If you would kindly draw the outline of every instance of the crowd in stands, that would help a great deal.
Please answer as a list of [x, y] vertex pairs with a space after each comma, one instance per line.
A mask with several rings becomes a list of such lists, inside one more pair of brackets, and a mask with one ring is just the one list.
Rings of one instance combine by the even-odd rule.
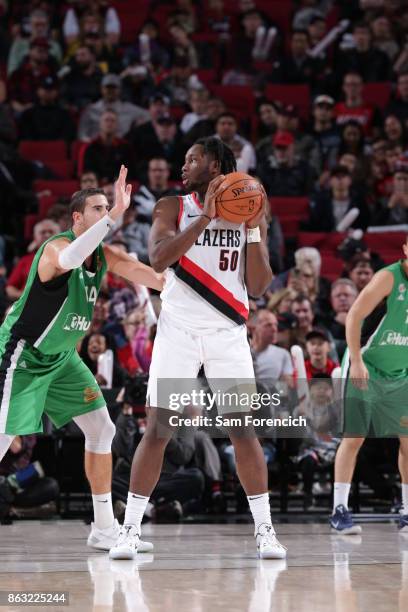
[[[101, 186], [113, 202], [113, 184], [121, 164], [126, 164], [133, 187], [132, 206], [108, 237], [108, 241], [149, 263], [147, 244], [155, 202], [162, 196], [183, 194], [180, 173], [186, 151], [198, 138], [215, 135], [232, 148], [239, 170], [260, 177], [270, 199], [268, 244], [274, 279], [262, 299], [251, 300], [248, 330], [258, 377], [283, 382], [290, 391], [295, 385], [290, 349], [295, 343], [303, 347], [313, 403], [329, 410], [334, 403], [330, 377], [345, 352], [345, 318], [356, 297], [380, 267], [399, 258], [408, 220], [408, 5], [402, 0], [251, 0], [93, 1], [1, 0], [0, 13], [0, 318], [21, 294], [36, 250], [52, 235], [70, 228], [69, 197], [78, 188]], [[97, 300], [93, 324], [78, 351], [104, 388], [127, 389], [136, 375], [141, 386], [148, 372], [160, 303], [157, 295], [147, 296], [110, 273]], [[166, 451], [166, 463], [149, 515], [179, 516], [207, 495], [213, 507], [222, 508], [222, 480], [233, 478], [235, 469], [231, 445], [214, 443], [198, 430], [191, 439], [175, 439]], [[306, 507], [312, 506], [317, 473], [332, 466], [339, 424], [331, 416], [326, 424], [333, 436], [324, 440], [314, 432], [295, 447], [291, 457], [303, 481]], [[119, 411], [114, 451], [121, 460], [115, 471], [114, 492], [119, 503], [125, 499], [131, 456], [143, 430], [143, 415], [134, 413], [134, 404], [143, 405], [143, 387], [138, 386], [139, 400], [125, 399]], [[111, 381], [102, 372], [100, 357], [109, 353], [113, 360]], [[278, 446], [269, 440], [263, 445], [268, 464], [272, 467]], [[376, 489], [385, 497], [383, 484]]]

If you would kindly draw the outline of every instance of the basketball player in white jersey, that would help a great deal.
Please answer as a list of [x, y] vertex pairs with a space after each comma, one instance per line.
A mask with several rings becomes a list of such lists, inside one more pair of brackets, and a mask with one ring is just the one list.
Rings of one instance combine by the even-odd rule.
[[[152, 267], [159, 272], [168, 269], [165, 287], [161, 294], [162, 306], [153, 352], [148, 389], [148, 425], [133, 460], [125, 519], [117, 543], [110, 551], [111, 559], [133, 559], [138, 550], [142, 518], [151, 494], [159, 478], [165, 448], [171, 436], [170, 427], [166, 435], [157, 431], [163, 412], [171, 414], [167, 406], [157, 406], [157, 379], [196, 378], [202, 364], [208, 379], [255, 379], [245, 323], [248, 315], [248, 293], [255, 297], [263, 295], [272, 278], [266, 241], [267, 229], [265, 217], [266, 194], [261, 212], [245, 224], [235, 224], [216, 216], [215, 201], [225, 174], [236, 171], [234, 155], [230, 149], [217, 138], [200, 139], [187, 152], [182, 172], [183, 185], [190, 194], [180, 197], [164, 197], [156, 203], [149, 243], [149, 256]], [[261, 445], [255, 435], [240, 435], [230, 428], [228, 432], [234, 448], [238, 475], [246, 493], [255, 524], [255, 537], [260, 558], [284, 558], [287, 550], [277, 540], [271, 519], [268, 490], [267, 470]]]

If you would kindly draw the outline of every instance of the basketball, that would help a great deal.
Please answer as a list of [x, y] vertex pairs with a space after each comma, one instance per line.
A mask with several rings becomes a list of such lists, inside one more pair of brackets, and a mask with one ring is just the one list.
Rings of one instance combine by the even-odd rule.
[[220, 187], [222, 191], [216, 200], [216, 209], [219, 216], [229, 221], [240, 224], [250, 219], [256, 215], [262, 206], [263, 193], [260, 183], [254, 178], [247, 174], [238, 172], [234, 172], [226, 175], [225, 179]]

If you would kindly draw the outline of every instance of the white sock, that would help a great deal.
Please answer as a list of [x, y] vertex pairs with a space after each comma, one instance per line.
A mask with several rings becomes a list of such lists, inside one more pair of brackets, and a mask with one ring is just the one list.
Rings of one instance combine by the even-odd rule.
[[408, 513], [408, 484], [401, 483], [402, 499], [402, 514], [407, 515]]
[[96, 528], [103, 530], [112, 526], [114, 522], [114, 517], [113, 513], [111, 491], [106, 493], [97, 495], [92, 495], [94, 514], [94, 521]]
[[147, 505], [149, 501], [149, 497], [142, 496], [135, 493], [129, 491], [128, 494], [127, 503], [124, 522], [125, 525], [132, 525], [136, 526], [139, 535], [141, 531], [141, 522], [146, 509]]
[[254, 520], [255, 526], [255, 534], [258, 532], [259, 526], [265, 523], [272, 526], [269, 498], [269, 493], [267, 492], [265, 493], [251, 496], [247, 496], [248, 501], [251, 512]]
[[337, 506], [341, 504], [348, 509], [348, 499], [351, 485], [350, 483], [334, 482], [334, 490], [333, 511], [333, 515]]

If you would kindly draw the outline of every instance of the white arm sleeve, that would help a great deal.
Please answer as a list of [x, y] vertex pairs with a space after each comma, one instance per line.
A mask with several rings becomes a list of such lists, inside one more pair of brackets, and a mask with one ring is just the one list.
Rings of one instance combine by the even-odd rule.
[[60, 267], [66, 270], [69, 270], [80, 267], [87, 257], [92, 254], [107, 234], [109, 230], [113, 228], [115, 222], [107, 215], [106, 215], [96, 223], [73, 241], [59, 253], [58, 262]]

